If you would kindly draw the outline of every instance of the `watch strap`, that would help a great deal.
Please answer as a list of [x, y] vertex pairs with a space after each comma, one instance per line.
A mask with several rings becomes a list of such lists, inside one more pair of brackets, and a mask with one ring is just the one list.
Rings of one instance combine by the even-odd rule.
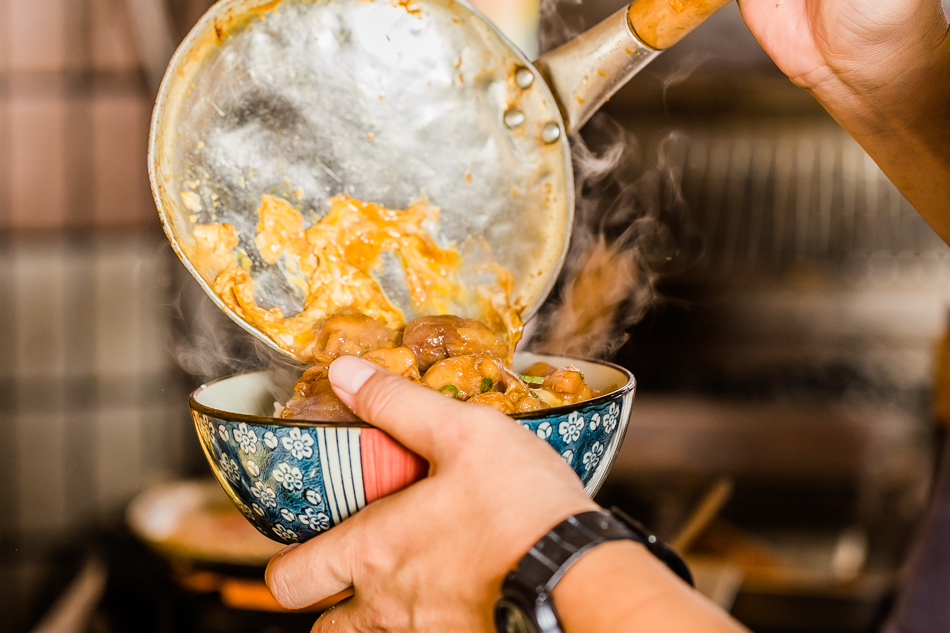
[[601, 510], [585, 512], [570, 517], [560, 523], [538, 541], [519, 563], [517, 569], [507, 576], [505, 583], [518, 583], [533, 593], [549, 593], [575, 562], [589, 550], [606, 542], [620, 540], [631, 540], [640, 543], [688, 584], [693, 585], [692, 575], [685, 563], [675, 552], [637, 522], [614, 507], [611, 511]]
[[640, 540], [651, 553], [662, 562], [675, 574], [690, 586], [695, 587], [694, 579], [688, 566], [679, 554], [663, 541], [650, 532], [641, 524], [616, 507], [611, 507], [611, 514], [621, 521], [632, 531], [639, 535]]

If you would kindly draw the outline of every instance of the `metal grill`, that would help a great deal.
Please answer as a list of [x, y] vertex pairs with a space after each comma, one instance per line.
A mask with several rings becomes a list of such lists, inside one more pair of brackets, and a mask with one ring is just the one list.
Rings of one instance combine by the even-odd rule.
[[726, 393], [807, 394], [816, 397], [834, 397], [859, 392], [918, 405], [925, 401], [931, 382], [934, 344], [945, 330], [950, 293], [950, 251], [857, 143], [828, 117], [682, 124], [684, 142], [671, 169], [681, 174], [683, 198], [695, 230], [704, 238], [686, 260], [695, 263], [682, 275], [685, 311], [676, 331], [662, 333], [665, 357], [683, 355], [674, 375], [679, 381]]
[[683, 191], [696, 215], [700, 230], [706, 239], [706, 252], [696, 273], [716, 277], [751, 274], [776, 274], [808, 262], [834, 267], [872, 259], [947, 268], [947, 247], [895, 188], [861, 147], [834, 123], [784, 121], [762, 121], [754, 127], [720, 125], [710, 129], [689, 129], [690, 143], [683, 165]]

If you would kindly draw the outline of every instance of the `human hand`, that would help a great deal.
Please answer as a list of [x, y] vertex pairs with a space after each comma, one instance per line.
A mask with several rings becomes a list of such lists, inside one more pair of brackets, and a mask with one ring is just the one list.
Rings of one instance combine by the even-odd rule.
[[886, 175], [946, 242], [950, 245], [950, 216], [947, 212], [950, 187], [950, 127], [944, 114], [950, 105], [950, 41], [947, 17], [940, 0], [738, 0], [743, 18], [764, 49], [795, 84], [808, 90], [879, 165]]
[[338, 396], [356, 413], [429, 461], [430, 477], [375, 502], [330, 531], [300, 545], [288, 548], [272, 560], [264, 577], [276, 600], [288, 608], [302, 608], [352, 587], [355, 595], [323, 615], [312, 630], [322, 633], [338, 631], [389, 631], [454, 632], [494, 631], [492, 611], [505, 575], [540, 537], [564, 518], [597, 507], [586, 495], [576, 475], [551, 448], [507, 416], [487, 407], [463, 404], [405, 380], [355, 357], [343, 357], [331, 364], [329, 377]]
[[824, 101], [847, 98], [848, 93], [887, 100], [890, 91], [903, 85], [916, 68], [928, 66], [935, 50], [945, 45], [947, 38], [947, 19], [940, 0], [738, 0], [745, 21], [764, 49], [784, 72], [798, 85], [814, 92]]

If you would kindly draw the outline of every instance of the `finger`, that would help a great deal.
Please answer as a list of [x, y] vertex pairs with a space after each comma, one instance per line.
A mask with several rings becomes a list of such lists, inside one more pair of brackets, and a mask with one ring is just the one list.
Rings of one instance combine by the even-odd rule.
[[442, 455], [455, 453], [454, 448], [463, 440], [468, 430], [464, 422], [477, 420], [479, 425], [489, 425], [500, 416], [507, 424], [511, 422], [499, 413], [484, 407], [471, 407], [425, 387], [413, 383], [364, 360], [349, 355], [337, 359], [330, 365], [329, 378], [337, 396], [361, 418], [386, 432], [406, 447], [432, 462], [438, 462]]
[[349, 590], [353, 584], [354, 549], [351, 524], [355, 522], [355, 517], [296, 547], [285, 549], [272, 558], [265, 571], [265, 582], [274, 598], [285, 608], [296, 609], [307, 607]]
[[[265, 582], [277, 602], [286, 608], [299, 609], [326, 601], [331, 596], [342, 600], [360, 581], [366, 570], [391, 570], [396, 550], [409, 540], [404, 531], [415, 529], [404, 519], [403, 506], [418, 507], [423, 500], [432, 496], [429, 480], [424, 480], [406, 489], [375, 502], [330, 530], [295, 547], [287, 547], [271, 559], [265, 571]], [[400, 498], [410, 494], [408, 499]]]

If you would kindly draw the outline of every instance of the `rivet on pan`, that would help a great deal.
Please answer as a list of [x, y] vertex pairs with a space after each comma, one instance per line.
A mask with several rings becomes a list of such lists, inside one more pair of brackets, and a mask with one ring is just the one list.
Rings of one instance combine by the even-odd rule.
[[531, 71], [524, 67], [520, 67], [516, 70], [515, 77], [515, 81], [518, 86], [523, 89], [529, 88], [534, 83], [534, 76]]
[[504, 113], [503, 120], [505, 125], [509, 128], [514, 128], [523, 124], [525, 120], [525, 115], [518, 108], [511, 108]]
[[554, 122], [548, 122], [543, 128], [541, 134], [542, 140], [547, 144], [551, 144], [557, 141], [561, 135], [561, 130], [559, 125]]

